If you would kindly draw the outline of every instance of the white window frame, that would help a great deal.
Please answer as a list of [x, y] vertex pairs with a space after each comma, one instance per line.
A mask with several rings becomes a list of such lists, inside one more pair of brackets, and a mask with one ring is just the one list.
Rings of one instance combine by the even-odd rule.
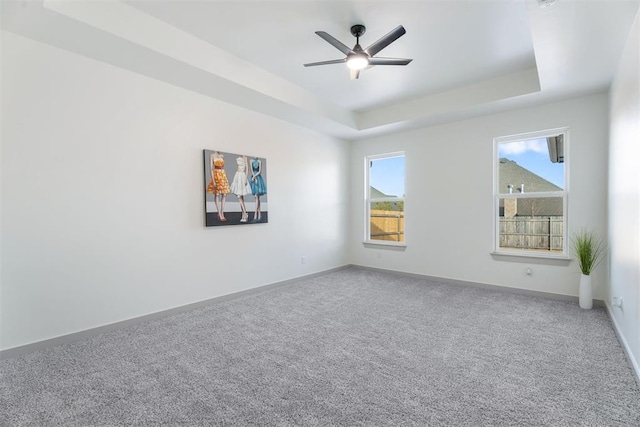
[[[523, 257], [558, 259], [569, 259], [568, 248], [568, 228], [569, 171], [570, 155], [569, 156], [570, 136], [569, 127], [559, 128], [494, 138], [493, 168], [493, 237], [493, 254]], [[563, 133], [564, 177], [564, 187], [563, 191], [522, 193], [500, 193], [499, 184], [499, 154], [498, 149], [500, 144], [556, 136]], [[547, 198], [550, 197], [563, 197], [563, 253], [549, 253], [531, 250], [507, 250], [499, 247], [500, 238], [499, 233], [499, 205], [500, 199], [537, 198]]]
[[[368, 245], [394, 246], [399, 247], [405, 247], [407, 242], [406, 221], [406, 194], [401, 197], [371, 198], [370, 191], [370, 162], [376, 160], [399, 157], [405, 157], [405, 168], [403, 180], [403, 184], [406, 184], [406, 157], [403, 151], [365, 156], [364, 161], [365, 181], [364, 196], [364, 202], [365, 206], [364, 213], [364, 221], [365, 227], [364, 243]], [[403, 241], [399, 242], [376, 240], [371, 239], [370, 209], [372, 203], [381, 202], [393, 202], [396, 201], [402, 201], [404, 206], [405, 217], [403, 235]]]

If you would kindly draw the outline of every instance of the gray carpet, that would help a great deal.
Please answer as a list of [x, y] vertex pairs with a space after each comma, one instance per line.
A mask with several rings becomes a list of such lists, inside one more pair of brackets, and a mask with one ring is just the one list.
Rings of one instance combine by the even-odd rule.
[[405, 425], [454, 426], [640, 426], [640, 393], [608, 317], [602, 309], [580, 310], [576, 304], [495, 291], [436, 283], [424, 280], [352, 268], [212, 304], [207, 307], [0, 362], [0, 425], [5, 426], [206, 425], [401, 426]]

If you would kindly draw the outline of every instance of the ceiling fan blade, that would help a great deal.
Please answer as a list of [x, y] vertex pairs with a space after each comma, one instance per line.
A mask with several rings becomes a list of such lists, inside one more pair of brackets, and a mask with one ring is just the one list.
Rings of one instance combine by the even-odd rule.
[[380, 57], [376, 58], [370, 58], [369, 60], [369, 64], [372, 65], [405, 65], [409, 64], [412, 60], [413, 59], [395, 58]]
[[342, 59], [332, 60], [318, 62], [310, 63], [303, 64], [305, 67], [323, 65], [343, 63], [344, 63], [348, 60], [345, 58]]
[[329, 43], [346, 55], [352, 52], [352, 49], [347, 46], [332, 36], [327, 33], [323, 31], [316, 31], [315, 33]]
[[393, 42], [406, 33], [406, 31], [402, 25], [400, 25], [394, 29], [386, 35], [381, 38], [375, 42], [364, 50], [371, 56], [373, 56], [379, 52]]
[[359, 78], [360, 70], [356, 70], [350, 69], [350, 79], [352, 80], [357, 79]]

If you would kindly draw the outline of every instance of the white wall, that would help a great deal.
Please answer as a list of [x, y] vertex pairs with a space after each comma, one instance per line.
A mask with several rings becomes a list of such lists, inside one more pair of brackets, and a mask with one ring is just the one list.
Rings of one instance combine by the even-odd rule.
[[640, 14], [638, 13], [610, 91], [610, 147], [609, 170], [609, 205], [610, 289], [607, 295], [609, 303], [611, 297], [619, 297], [623, 299], [623, 310], [615, 308], [612, 312], [621, 334], [635, 360], [637, 370], [640, 357], [640, 119]]
[[[347, 143], [52, 47], [4, 32], [3, 49], [2, 209], [0, 349], [6, 349], [254, 287], [345, 265], [348, 200], [348, 147]], [[268, 158], [269, 224], [204, 228], [203, 223], [203, 185], [202, 150], [207, 148]], [[308, 264], [302, 265], [300, 256], [306, 255]]]
[[[568, 295], [578, 295], [579, 270], [576, 262], [564, 263], [505, 257], [495, 258], [491, 256], [493, 240], [492, 214], [493, 206], [493, 137], [503, 136], [570, 126], [570, 189], [568, 210], [570, 229], [588, 226], [605, 235], [606, 231], [607, 97], [602, 94], [427, 128], [353, 143], [351, 151], [352, 194], [357, 195], [352, 202], [351, 260], [355, 264], [460, 280]], [[364, 224], [364, 206], [362, 201], [364, 156], [404, 149], [406, 156], [406, 251], [393, 251], [363, 246]], [[600, 268], [594, 275], [595, 298], [603, 298], [606, 268]], [[526, 267], [533, 267], [532, 277], [525, 275]]]
[[[2, 142], [3, 138], [3, 127], [4, 117], [3, 112], [4, 102], [1, 101], [5, 98], [4, 89], [3, 67], [4, 59], [2, 53], [4, 50], [4, 31], [0, 31], [0, 168], [2, 164], [2, 158], [3, 146]], [[2, 306], [3, 297], [2, 284], [3, 271], [2, 266], [2, 246], [3, 248], [2, 240], [3, 232], [2, 223], [3, 207], [2, 202], [3, 198], [3, 194], [2, 190], [3, 186], [3, 177], [0, 169], [0, 311]], [[3, 9], [4, 8], [0, 7], [0, 20], [2, 19]], [[1, 310], [0, 312], [0, 331], [2, 328], [2, 323]], [[0, 341], [0, 350], [1, 346], [1, 338]]]

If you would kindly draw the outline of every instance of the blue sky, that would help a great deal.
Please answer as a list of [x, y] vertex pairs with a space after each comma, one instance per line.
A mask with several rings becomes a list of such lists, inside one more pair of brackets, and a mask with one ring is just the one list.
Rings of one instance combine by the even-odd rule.
[[514, 161], [519, 165], [525, 168], [561, 188], [564, 188], [564, 163], [553, 163], [550, 161], [546, 138], [536, 139], [514, 142], [500, 144], [498, 149], [499, 157], [504, 157]]
[[405, 157], [394, 157], [389, 158], [373, 160], [370, 175], [370, 185], [387, 195], [402, 197], [404, 196]]

